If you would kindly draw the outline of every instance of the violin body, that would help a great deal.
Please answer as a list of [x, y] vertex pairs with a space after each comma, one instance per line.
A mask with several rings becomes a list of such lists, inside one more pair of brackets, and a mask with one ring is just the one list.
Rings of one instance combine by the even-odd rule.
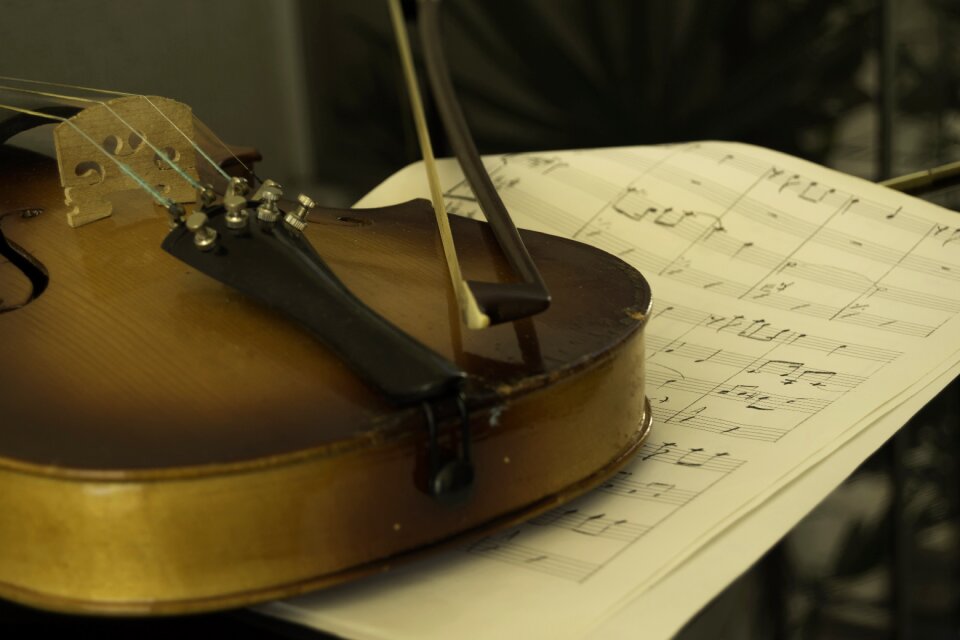
[[[120, 614], [167, 614], [231, 607], [292, 595], [379, 571], [426, 551], [464, 542], [548, 510], [599, 484], [627, 460], [649, 431], [650, 412], [644, 396], [644, 326], [652, 304], [648, 285], [636, 271], [613, 256], [579, 243], [534, 232], [521, 234], [554, 297], [550, 310], [527, 320], [476, 331], [461, 329], [429, 202], [419, 201], [372, 210], [315, 209], [303, 234], [355, 296], [409, 335], [456, 364], [487, 390], [467, 404], [475, 479], [471, 497], [459, 505], [443, 504], [422, 490], [430, 451], [423, 407], [397, 406], [381, 397], [302, 327], [267, 307], [183, 264], [159, 248], [169, 229], [165, 212], [139, 195], [115, 197], [113, 216], [75, 229], [68, 226], [54, 161], [0, 145], [0, 241], [49, 277], [45, 290], [30, 300], [31, 283], [9, 260], [0, 265], [0, 513], [0, 597], [60, 611]], [[465, 273], [494, 282], [508, 272], [484, 223], [454, 218], [452, 225]], [[462, 424], [453, 408], [437, 409], [436, 437], [447, 449], [457, 445]]]

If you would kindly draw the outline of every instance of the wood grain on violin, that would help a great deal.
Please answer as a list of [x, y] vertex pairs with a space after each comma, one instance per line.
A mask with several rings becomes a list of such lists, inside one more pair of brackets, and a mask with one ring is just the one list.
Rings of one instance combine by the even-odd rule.
[[[0, 145], [0, 242], [38, 266], [49, 280], [43, 293], [25, 303], [30, 281], [8, 259], [0, 267], [0, 297], [21, 300], [0, 314], [0, 596], [68, 612], [172, 613], [241, 605], [302, 592], [387, 568], [432, 546], [457, 543], [544, 511], [594, 486], [615, 470], [644, 439], [651, 419], [643, 395], [643, 327], [650, 309], [647, 283], [622, 261], [585, 245], [533, 232], [521, 234], [553, 295], [552, 307], [534, 318], [477, 332], [461, 330], [430, 207], [424, 200], [370, 211], [313, 210], [305, 235], [349, 289], [385, 318], [493, 391], [470, 405], [469, 422], [476, 479], [472, 498], [458, 506], [443, 505], [421, 490], [428, 447], [423, 411], [417, 406], [398, 407], [379, 396], [298, 324], [192, 269], [159, 249], [168, 230], [166, 213], [139, 194], [114, 196], [113, 216], [73, 230], [68, 225], [54, 161]], [[457, 218], [452, 225], [466, 275], [495, 282], [507, 271], [484, 224]], [[440, 442], [456, 442], [459, 421], [440, 412]]]

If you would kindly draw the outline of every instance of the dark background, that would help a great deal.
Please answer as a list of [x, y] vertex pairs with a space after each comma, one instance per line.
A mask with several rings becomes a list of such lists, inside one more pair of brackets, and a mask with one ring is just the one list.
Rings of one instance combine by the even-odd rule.
[[[930, 167], [960, 157], [960, 0], [499, 0], [446, 0], [443, 32], [455, 84], [482, 153], [529, 151], [713, 139], [746, 141], [791, 153], [871, 179]], [[257, 146], [266, 157], [258, 172], [330, 205], [349, 204], [418, 155], [385, 5], [375, 0], [162, 0], [89, 0], [85, 2], [5, 0], [0, 1], [0, 74], [168, 96], [190, 103], [198, 116], [230, 143]], [[960, 633], [960, 551], [957, 386], [952, 385], [903, 430], [898, 446], [881, 450], [763, 559], [688, 625], [680, 638], [956, 638]], [[80, 624], [95, 633], [168, 635], [184, 628], [187, 622]], [[77, 620], [40, 617], [15, 607], [0, 607], [0, 629], [21, 625], [77, 629]], [[190, 619], [189, 624], [258, 636], [267, 632], [229, 617]], [[880, 106], [884, 89], [890, 91], [889, 136], [884, 138]], [[886, 50], [880, 48], [883, 10], [892, 14]], [[957, 190], [933, 196], [947, 206], [960, 207]], [[884, 51], [895, 65], [883, 84]], [[445, 154], [445, 140], [435, 132], [438, 155]]]

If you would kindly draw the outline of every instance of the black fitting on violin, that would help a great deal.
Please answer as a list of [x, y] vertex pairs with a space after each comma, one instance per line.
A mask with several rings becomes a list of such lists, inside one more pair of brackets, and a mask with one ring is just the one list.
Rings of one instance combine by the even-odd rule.
[[178, 224], [161, 243], [164, 250], [199, 271], [250, 296], [305, 326], [363, 379], [395, 404], [410, 404], [447, 397], [457, 392], [466, 374], [457, 366], [409, 336], [367, 306], [346, 288], [299, 230], [278, 220], [267, 223], [251, 215], [241, 228], [229, 226], [224, 207], [216, 206], [188, 216], [188, 224]]
[[440, 36], [438, 0], [419, 0], [418, 22], [430, 88], [447, 136], [465, 176], [508, 264], [520, 282], [513, 283], [467, 282], [480, 308], [494, 324], [526, 318], [544, 311], [549, 307], [551, 300], [548, 290], [520, 235], [485, 168], [456, 97], [447, 67]]
[[460, 439], [455, 456], [448, 451], [442, 451], [439, 441], [439, 431], [434, 410], [429, 402], [421, 403], [428, 432], [428, 461], [427, 492], [441, 503], [449, 506], [453, 506], [464, 503], [472, 494], [474, 483], [474, 470], [471, 458], [470, 447], [471, 436], [469, 422], [469, 415], [463, 393], [456, 394], [457, 411], [460, 423]]

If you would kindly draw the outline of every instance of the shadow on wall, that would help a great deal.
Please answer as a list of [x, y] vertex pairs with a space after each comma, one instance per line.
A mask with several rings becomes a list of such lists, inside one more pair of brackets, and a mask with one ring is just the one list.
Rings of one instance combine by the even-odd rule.
[[[859, 161], [844, 167], [869, 176], [873, 166], [876, 0], [677, 0], [670, 2], [637, 2], [633, 0], [519, 0], [507, 2], [444, 1], [443, 30], [454, 81], [482, 153], [720, 139], [751, 142], [815, 160], [837, 163], [855, 149]], [[6, 0], [0, 30], [6, 53], [0, 60], [0, 74], [164, 95], [185, 101], [229, 143], [258, 146], [265, 158], [261, 172], [330, 204], [348, 204], [418, 155], [385, 3], [342, 0], [146, 0], [135, 3], [101, 0], [83, 2]], [[958, 47], [944, 45], [936, 55], [929, 55], [930, 37], [911, 40], [904, 34], [901, 61], [902, 112], [941, 127], [905, 138], [906, 148], [951, 138], [949, 113], [957, 112]], [[927, 14], [936, 30], [955, 29], [960, 19], [949, 0], [910, 1], [907, 26]], [[439, 154], [449, 153], [438, 126], [433, 125]]]
[[209, 127], [230, 144], [257, 146], [264, 155], [263, 173], [283, 177], [284, 181], [301, 182], [314, 176], [312, 137], [308, 131], [302, 49], [303, 24], [299, 16], [300, 4], [295, 0], [145, 0], [137, 2], [114, 0], [88, 0], [79, 3], [66, 0], [3, 0], [0, 34], [5, 53], [0, 58], [0, 75], [170, 97], [186, 102]]
[[[816, 160], [827, 157], [838, 115], [870, 99], [855, 80], [872, 45], [874, 3], [861, 0], [810, 0], [799, 2], [725, 0], [642, 3], [626, 0], [520, 0], [509, 4], [447, 0], [443, 20], [446, 50], [457, 89], [482, 153], [656, 143], [696, 139], [731, 139], [752, 142]], [[324, 82], [311, 83], [314, 125], [322, 150], [319, 158], [321, 173], [358, 194], [418, 156], [400, 84], [399, 68], [385, 10], [377, 3], [335, 2], [304, 5], [305, 22], [339, 26], [324, 30], [324, 36], [305, 38], [308, 64]]]

